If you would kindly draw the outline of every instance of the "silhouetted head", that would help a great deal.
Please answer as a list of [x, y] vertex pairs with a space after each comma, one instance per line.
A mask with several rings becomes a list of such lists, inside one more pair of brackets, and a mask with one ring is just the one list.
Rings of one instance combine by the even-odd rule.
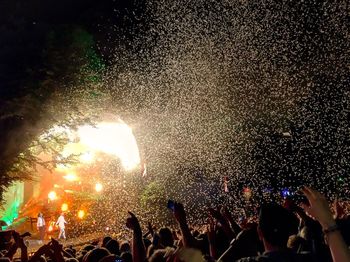
[[159, 235], [160, 239], [159, 240], [160, 244], [164, 247], [173, 247], [174, 243], [173, 235], [170, 229], [165, 227], [166, 228], [161, 228], [159, 231]]
[[110, 253], [106, 248], [96, 248], [92, 250], [91, 249], [88, 253], [87, 252], [83, 258], [83, 262], [95, 262], [101, 260], [102, 258], [107, 256], [111, 254]]
[[112, 239], [110, 236], [107, 236], [103, 238], [102, 241], [102, 247], [105, 247], [108, 242]]
[[126, 252], [130, 252], [131, 250], [131, 248], [129, 242], [125, 241], [120, 245], [120, 251], [121, 253]]
[[113, 239], [109, 240], [105, 246], [105, 247], [111, 254], [118, 255], [120, 254], [119, 243], [117, 240]]
[[287, 242], [290, 235], [297, 234], [299, 222], [297, 217], [291, 212], [279, 205], [275, 204], [266, 204], [261, 207], [259, 215], [259, 224], [258, 228], [264, 240], [271, 245], [284, 248], [287, 246]]

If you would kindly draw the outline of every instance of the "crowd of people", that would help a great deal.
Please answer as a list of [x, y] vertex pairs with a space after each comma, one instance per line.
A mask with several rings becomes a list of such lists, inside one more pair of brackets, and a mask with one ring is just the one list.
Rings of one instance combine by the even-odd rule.
[[[289, 199], [280, 204], [274, 203], [266, 203], [261, 205], [255, 216], [238, 222], [226, 207], [208, 208], [208, 226], [200, 229], [188, 223], [184, 206], [180, 203], [174, 202], [171, 209], [179, 227], [171, 229], [166, 227], [158, 229], [149, 223], [147, 227], [147, 232], [142, 232], [142, 228], [136, 215], [130, 212], [126, 220], [126, 225], [132, 232], [132, 238], [128, 241], [121, 241], [109, 236], [78, 248], [70, 246], [65, 246], [56, 239], [51, 239], [49, 243], [43, 245], [34, 253], [28, 255], [28, 249], [25, 243], [24, 236], [14, 231], [12, 243], [0, 252], [0, 261], [23, 261], [27, 262], [46, 261], [62, 262], [66, 261], [99, 262], [131, 262], [194, 261], [238, 261], [242, 262], [255, 261], [326, 261], [345, 262], [350, 261], [350, 218], [342, 205], [337, 201], [332, 209], [324, 196], [320, 193], [308, 187], [304, 187], [300, 190], [306, 198], [298, 203]], [[64, 218], [60, 220], [63, 226], [60, 235], [64, 234]], [[16, 254], [20, 254], [20, 258], [14, 258]], [[42, 226], [42, 221], [37, 225]]]

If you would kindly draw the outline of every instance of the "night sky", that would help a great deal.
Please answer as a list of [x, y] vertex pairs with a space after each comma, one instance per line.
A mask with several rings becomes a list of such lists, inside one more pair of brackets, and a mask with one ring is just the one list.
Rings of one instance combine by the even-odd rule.
[[[108, 0], [104, 1], [82, 0], [78, 0], [72, 1], [68, 0], [58, 1], [53, 0], [45, 1], [38, 0], [20, 1], [1, 1], [0, 7], [0, 97], [3, 99], [20, 95], [26, 92], [23, 86], [23, 81], [27, 78], [26, 70], [29, 68], [39, 68], [42, 61], [42, 53], [47, 35], [52, 30], [62, 25], [80, 25], [95, 37], [97, 43], [103, 41], [104, 45], [108, 47], [108, 40], [112, 40], [108, 34], [109, 25], [117, 26], [126, 32], [134, 25], [132, 19], [128, 19], [135, 10], [140, 11], [140, 3], [133, 1], [116, 1]], [[108, 55], [108, 51], [104, 51], [107, 53], [101, 55]]]

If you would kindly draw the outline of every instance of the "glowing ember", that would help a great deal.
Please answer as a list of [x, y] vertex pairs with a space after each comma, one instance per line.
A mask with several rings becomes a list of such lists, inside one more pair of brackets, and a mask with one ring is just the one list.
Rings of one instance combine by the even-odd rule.
[[101, 192], [103, 188], [102, 184], [100, 183], [96, 183], [95, 188], [96, 192]]
[[57, 195], [55, 191], [50, 191], [48, 195], [49, 200], [51, 200], [52, 201], [57, 199]]

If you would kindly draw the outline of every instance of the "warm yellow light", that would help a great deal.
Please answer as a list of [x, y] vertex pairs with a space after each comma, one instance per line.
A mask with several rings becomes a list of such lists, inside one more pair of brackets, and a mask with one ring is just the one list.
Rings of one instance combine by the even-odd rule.
[[57, 199], [57, 195], [55, 191], [50, 191], [48, 195], [49, 200], [51, 200], [52, 201]]
[[83, 219], [85, 215], [85, 211], [83, 210], [79, 210], [78, 213], [78, 217], [79, 219]]
[[69, 173], [62, 177], [68, 181], [77, 181], [79, 179], [75, 173], [71, 172], [72, 173]]
[[68, 210], [68, 204], [67, 203], [63, 203], [61, 207], [61, 211], [64, 212]]
[[50, 232], [52, 232], [53, 228], [53, 226], [51, 225], [49, 225], [48, 230]]
[[96, 183], [95, 188], [96, 192], [101, 192], [103, 188], [102, 184], [100, 183]]
[[139, 165], [140, 161], [139, 151], [137, 145], [136, 140], [132, 132], [132, 129], [120, 120], [119, 122], [102, 122], [94, 126], [87, 125], [83, 126], [78, 129], [78, 135], [80, 139], [80, 143], [96, 151], [99, 151], [116, 156], [120, 159], [122, 164], [125, 169], [130, 170], [134, 168]]
[[[64, 134], [69, 138], [69, 142], [60, 153], [64, 157], [68, 157], [72, 155], [79, 155], [78, 159], [80, 163], [78, 164], [71, 163], [67, 164], [57, 164], [56, 170], [62, 172], [69, 172], [73, 168], [82, 164], [99, 160], [95, 157], [100, 152], [112, 155], [120, 159], [122, 166], [127, 170], [131, 170], [140, 165], [140, 156], [137, 144], [131, 128], [121, 120], [117, 120], [113, 122], [100, 122], [93, 126], [89, 125], [80, 126], [77, 131], [61, 127], [54, 127], [40, 137], [44, 139], [51, 134]], [[74, 181], [74, 179], [72, 180], [68, 177], [68, 181]]]
[[94, 159], [94, 153], [92, 152], [87, 151], [87, 152], [81, 154], [80, 157], [80, 161], [86, 163], [91, 163]]

